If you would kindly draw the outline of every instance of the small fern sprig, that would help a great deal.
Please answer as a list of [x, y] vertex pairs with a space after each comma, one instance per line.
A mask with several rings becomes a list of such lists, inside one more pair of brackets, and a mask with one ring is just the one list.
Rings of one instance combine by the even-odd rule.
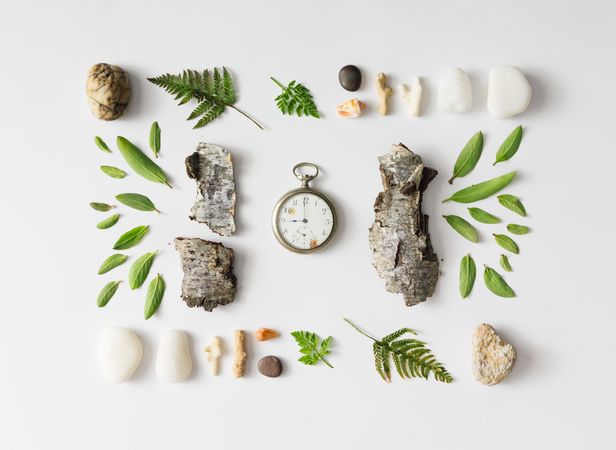
[[347, 318], [343, 319], [360, 333], [374, 341], [373, 348], [376, 370], [386, 383], [391, 381], [391, 366], [392, 362], [400, 377], [409, 379], [417, 377], [427, 379], [431, 372], [436, 380], [445, 383], [451, 383], [453, 378], [441, 363], [436, 360], [424, 342], [412, 338], [398, 339], [407, 334], [417, 335], [416, 331], [409, 328], [403, 328], [392, 333], [379, 340], [370, 335]]
[[300, 352], [303, 355], [297, 360], [307, 365], [316, 365], [320, 360], [332, 369], [334, 367], [324, 358], [331, 353], [331, 349], [330, 349], [333, 338], [330, 336], [321, 341], [320, 337], [315, 333], [307, 331], [293, 331], [291, 334], [294, 339], [300, 348]]
[[262, 130], [263, 128], [258, 122], [234, 105], [237, 99], [232, 77], [224, 66], [221, 72], [218, 68], [213, 68], [213, 73], [206, 69], [202, 72], [191, 70], [184, 70], [181, 74], [173, 75], [168, 73], [157, 77], [147, 78], [150, 82], [162, 88], [170, 94], [175, 96], [175, 100], [180, 100], [178, 105], [182, 105], [193, 99], [198, 102], [197, 107], [192, 111], [187, 120], [199, 118], [194, 128], [200, 128], [208, 124], [221, 115], [227, 107], [232, 108], [249, 119]]
[[309, 90], [305, 86], [292, 80], [286, 87], [273, 77], [269, 77], [283, 92], [275, 98], [276, 104], [283, 114], [302, 116], [310, 116], [316, 118], [321, 118], [317, 107]]

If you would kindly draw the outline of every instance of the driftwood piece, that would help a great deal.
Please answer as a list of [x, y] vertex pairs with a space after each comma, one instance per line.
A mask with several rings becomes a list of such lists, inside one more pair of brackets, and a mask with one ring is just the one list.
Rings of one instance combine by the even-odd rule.
[[218, 243], [196, 238], [189, 238], [179, 237], [174, 240], [176, 250], [180, 253], [181, 262], [184, 275], [182, 283], [182, 298], [189, 307], [202, 307], [207, 311], [212, 311], [215, 307], [233, 302], [235, 298], [236, 288], [236, 278], [233, 273], [233, 267], [234, 255], [233, 250]]
[[212, 231], [222, 236], [231, 236], [235, 230], [235, 224], [234, 219], [236, 200], [233, 164], [230, 152], [220, 147], [210, 144], [200, 143], [194, 153], [186, 158], [186, 169], [189, 177], [197, 181], [197, 197], [191, 210], [190, 219], [207, 224]]
[[423, 166], [421, 158], [402, 144], [392, 146], [390, 153], [379, 157], [381, 175], [384, 191], [379, 193], [374, 204], [375, 220], [369, 230], [369, 244], [373, 254], [373, 264], [381, 278], [386, 279], [386, 288], [388, 292], [403, 294], [407, 306], [412, 306], [425, 301], [429, 297], [433, 295], [439, 275], [439, 262], [431, 244], [428, 228], [428, 216], [423, 214], [421, 208], [422, 196], [429, 183], [437, 174], [436, 170]]
[[243, 377], [245, 372], [247, 356], [245, 339], [246, 335], [245, 331], [241, 330], [235, 330], [234, 335], [234, 377], [239, 378]]

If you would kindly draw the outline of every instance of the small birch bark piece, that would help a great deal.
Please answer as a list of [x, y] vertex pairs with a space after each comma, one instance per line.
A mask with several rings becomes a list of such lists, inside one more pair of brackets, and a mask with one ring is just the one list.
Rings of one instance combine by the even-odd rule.
[[235, 230], [234, 216], [235, 212], [236, 199], [233, 164], [230, 152], [220, 147], [204, 143], [200, 143], [194, 153], [186, 158], [185, 162], [188, 176], [197, 181], [197, 197], [191, 210], [190, 219], [206, 224], [213, 232], [222, 236], [231, 236]]
[[403, 101], [407, 107], [409, 112], [412, 117], [418, 117], [420, 114], [422, 94], [423, 89], [422, 88], [419, 77], [415, 76], [412, 81], [412, 84], [410, 88], [403, 84], [400, 85], [399, 88], [401, 95]]
[[376, 86], [379, 99], [379, 106], [378, 111], [380, 115], [384, 116], [388, 114], [389, 108], [389, 99], [393, 92], [392, 88], [388, 86], [387, 75], [382, 72], [378, 74]]
[[220, 244], [197, 238], [189, 238], [179, 237], [174, 240], [175, 248], [179, 252], [184, 276], [182, 283], [182, 298], [189, 307], [202, 307], [207, 311], [211, 311], [218, 306], [234, 302], [236, 290], [236, 278], [233, 273], [234, 251]]
[[211, 374], [215, 376], [219, 374], [220, 363], [220, 359], [223, 353], [222, 344], [222, 340], [219, 336], [215, 336], [209, 345], [205, 347], [204, 352], [207, 356], [207, 360], [209, 365]]
[[428, 216], [423, 214], [421, 207], [423, 193], [432, 179], [437, 175], [437, 171], [423, 165], [421, 157], [410, 150], [402, 144], [394, 145], [388, 154], [379, 157], [381, 175], [384, 191], [379, 193], [374, 203], [375, 219], [369, 230], [369, 244], [373, 254], [373, 265], [382, 279], [386, 280], [386, 291], [394, 293], [402, 293], [407, 306], [412, 306], [425, 301], [429, 297], [433, 295], [439, 275], [439, 263], [438, 258], [432, 247], [428, 227]]
[[234, 368], [234, 378], [242, 378], [245, 372], [247, 355], [246, 351], [245, 338], [246, 333], [242, 330], [236, 330], [234, 334], [235, 349]]

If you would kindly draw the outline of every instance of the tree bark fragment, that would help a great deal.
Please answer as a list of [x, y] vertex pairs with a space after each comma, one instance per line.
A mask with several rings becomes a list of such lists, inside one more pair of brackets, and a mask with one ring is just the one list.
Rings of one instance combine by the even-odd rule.
[[412, 306], [425, 301], [433, 295], [439, 275], [439, 262], [431, 244], [428, 228], [428, 216], [421, 211], [423, 193], [432, 179], [437, 175], [437, 171], [424, 166], [420, 156], [414, 153], [402, 144], [394, 145], [389, 153], [379, 157], [381, 175], [384, 191], [379, 193], [374, 203], [375, 219], [369, 230], [369, 244], [373, 254], [373, 264], [381, 278], [385, 279], [387, 292], [403, 294], [407, 306]]

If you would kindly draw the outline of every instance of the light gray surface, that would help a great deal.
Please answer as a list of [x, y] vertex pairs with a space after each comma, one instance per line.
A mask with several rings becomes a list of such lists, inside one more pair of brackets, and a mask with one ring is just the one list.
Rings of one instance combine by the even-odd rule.
[[[126, 2], [112, 1], [3, 2], [0, 24], [2, 55], [0, 116], [2, 217], [1, 238], [2, 310], [0, 314], [0, 448], [7, 449], [335, 449], [414, 448], [431, 449], [614, 448], [613, 405], [615, 398], [613, 259], [614, 88], [614, 5], [604, 1], [383, 2], [315, 1], [294, 6], [292, 2]], [[424, 304], [407, 309], [398, 295], [388, 294], [371, 265], [366, 231], [373, 219], [372, 202], [380, 187], [377, 157], [398, 141], [406, 144], [441, 173], [426, 192], [425, 211], [431, 215], [431, 232], [436, 252], [444, 260], [436, 295]], [[237, 235], [221, 241], [235, 248], [238, 300], [209, 314], [187, 308], [179, 298], [181, 273], [178, 257], [170, 244], [176, 235], [215, 238], [204, 226], [187, 220], [195, 183], [184, 175], [184, 159], [200, 140], [223, 146], [234, 154], [238, 192]], [[497, 265], [499, 250], [482, 225], [482, 245], [467, 244], [439, 217], [445, 213], [465, 213], [465, 207], [440, 202], [452, 189], [445, 183], [459, 149], [478, 128], [486, 133], [486, 154], [473, 174], [454, 184], [459, 187], [517, 168], [521, 175], [509, 191], [524, 199], [533, 233], [518, 239], [522, 255], [510, 259], [515, 271], [507, 277], [519, 295], [514, 301], [491, 296], [480, 281], [468, 301], [457, 298], [458, 258], [470, 250], [479, 264]], [[270, 212], [278, 197], [298, 184], [289, 170], [304, 159], [323, 167], [315, 187], [333, 196], [342, 218], [336, 241], [322, 253], [306, 256], [284, 251], [270, 231]], [[264, 132], [232, 110], [203, 130], [193, 131], [185, 119], [191, 107], [176, 107], [171, 97], [144, 80], [147, 76], [224, 64], [232, 69], [239, 89], [239, 106], [258, 118], [267, 128]], [[108, 278], [95, 274], [120, 232], [140, 223], [152, 223], [152, 231], [131, 255], [161, 249], [152, 271], [163, 273], [169, 287], [158, 315], [147, 323], [142, 320], [144, 289], [130, 294], [125, 284], [104, 311], [96, 309], [95, 296]], [[423, 381], [382, 383], [372, 367], [370, 342], [342, 322], [345, 315], [378, 336], [405, 325], [415, 327], [457, 380], [451, 385]], [[224, 358], [220, 377], [210, 376], [202, 349], [213, 335], [222, 335], [230, 350], [234, 329], [254, 330], [262, 326], [274, 327], [285, 333], [301, 327], [336, 336], [333, 369], [295, 364], [296, 350], [288, 337], [265, 343], [249, 342], [250, 362], [245, 379], [233, 380], [231, 355]], [[131, 176], [119, 181], [101, 175], [98, 165], [112, 163], [125, 168], [117, 152], [110, 156], [98, 151], [91, 140], [99, 134], [112, 146], [115, 135], [125, 135], [146, 150], [149, 125], [155, 119], [162, 125], [161, 165], [171, 174], [174, 190]], [[84, 91], [88, 67], [97, 62], [120, 64], [130, 75], [134, 94], [124, 118], [108, 124], [91, 118]], [[97, 337], [107, 324], [133, 328], [144, 342], [144, 362], [131, 382], [119, 386], [104, 383], [97, 367]], [[519, 351], [518, 364], [505, 383], [489, 389], [474, 382], [471, 370], [471, 338], [475, 325], [487, 321]], [[517, 64], [527, 73], [536, 92], [530, 110], [517, 120], [497, 121], [485, 109], [488, 70], [497, 64]], [[191, 335], [195, 370], [188, 383], [173, 385], [158, 383], [154, 371], [155, 346], [164, 329], [181, 328]], [[424, 80], [424, 117], [409, 119], [396, 91], [391, 117], [377, 117], [374, 81], [378, 71], [390, 73], [394, 87], [417, 74]], [[436, 109], [436, 80], [450, 66], [462, 66], [473, 79], [475, 106], [465, 115], [440, 115]], [[272, 101], [279, 92], [268, 76], [287, 82], [296, 78], [313, 90], [324, 120], [283, 118]], [[89, 210], [87, 202], [111, 200], [121, 191], [139, 191], [151, 197], [164, 214], [127, 212], [116, 227], [102, 232], [94, 227], [105, 215]], [[517, 123], [527, 126], [522, 148], [512, 161], [492, 169], [492, 158], [500, 142]], [[366, 82], [356, 94], [344, 92], [336, 81], [339, 68], [348, 63], [359, 64]], [[334, 106], [354, 95], [370, 104], [365, 116], [354, 121], [336, 118]], [[272, 381], [257, 374], [257, 359], [270, 353], [282, 357], [285, 376]], [[478, 205], [517, 222], [493, 198]]]

